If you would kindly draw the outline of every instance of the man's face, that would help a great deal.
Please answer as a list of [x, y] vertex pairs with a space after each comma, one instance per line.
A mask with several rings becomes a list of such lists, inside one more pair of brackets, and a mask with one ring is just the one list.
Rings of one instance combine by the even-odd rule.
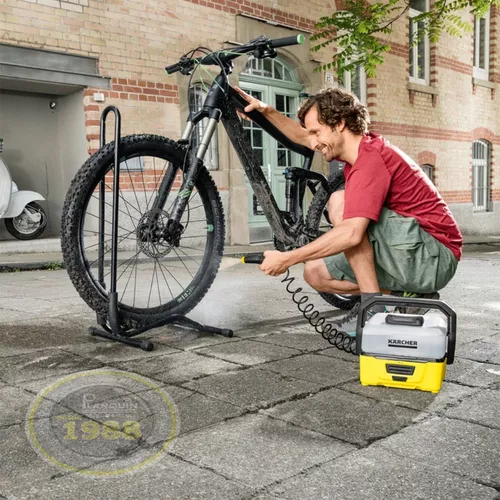
[[341, 158], [345, 141], [337, 126], [334, 130], [329, 126], [325, 124], [321, 124], [318, 120], [318, 111], [316, 106], [313, 106], [307, 113], [304, 119], [304, 124], [311, 140], [311, 147], [322, 153], [326, 161], [329, 162], [338, 158]]

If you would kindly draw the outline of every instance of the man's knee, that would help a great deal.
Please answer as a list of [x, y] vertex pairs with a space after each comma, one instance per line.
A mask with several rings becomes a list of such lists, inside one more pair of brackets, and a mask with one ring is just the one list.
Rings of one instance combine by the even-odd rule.
[[328, 211], [330, 219], [334, 227], [340, 225], [343, 219], [344, 207], [344, 190], [340, 190], [333, 193], [330, 197], [328, 204]]
[[305, 281], [313, 288], [318, 289], [323, 281], [332, 279], [324, 262], [323, 259], [320, 259], [306, 262], [303, 275]]

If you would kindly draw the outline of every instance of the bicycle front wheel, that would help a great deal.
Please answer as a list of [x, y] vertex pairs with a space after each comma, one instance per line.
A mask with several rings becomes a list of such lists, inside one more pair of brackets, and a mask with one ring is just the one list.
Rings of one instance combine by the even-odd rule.
[[[133, 135], [122, 138], [121, 149], [118, 218], [118, 259], [116, 279], [121, 324], [128, 328], [151, 325], [173, 314], [185, 314], [197, 305], [213, 283], [221, 261], [224, 242], [224, 218], [222, 204], [215, 184], [205, 167], [201, 170], [181, 221], [183, 230], [178, 247], [165, 240], [163, 231], [170, 216], [170, 210], [179, 189], [186, 153], [178, 144], [166, 138], [152, 135]], [[114, 143], [110, 143], [87, 160], [75, 177], [66, 196], [61, 223], [61, 242], [64, 259], [70, 279], [83, 300], [102, 317], [107, 317], [110, 284], [114, 166]], [[178, 167], [177, 177], [163, 207], [154, 208], [153, 204], [165, 173]], [[103, 255], [100, 267], [98, 250], [101, 245]], [[104, 245], [98, 241], [102, 228]]]

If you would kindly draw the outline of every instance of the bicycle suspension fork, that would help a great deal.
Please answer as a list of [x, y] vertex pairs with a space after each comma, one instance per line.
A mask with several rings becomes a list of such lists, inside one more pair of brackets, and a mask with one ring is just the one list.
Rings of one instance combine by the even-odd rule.
[[[221, 111], [218, 109], [213, 109], [209, 111], [203, 110], [198, 113], [188, 122], [185, 130], [180, 141], [188, 141], [193, 131], [195, 124], [205, 117], [209, 118], [208, 123], [195, 154], [191, 154], [187, 170], [184, 176], [182, 184], [173, 205], [167, 225], [165, 236], [169, 242], [178, 246], [183, 227], [180, 221], [190, 198], [200, 171], [203, 166], [203, 161], [211, 141], [221, 117]], [[170, 174], [165, 176], [162, 181], [157, 199], [155, 201], [156, 206], [160, 207], [164, 206], [167, 197], [172, 187], [177, 172], [177, 168], [170, 169]]]

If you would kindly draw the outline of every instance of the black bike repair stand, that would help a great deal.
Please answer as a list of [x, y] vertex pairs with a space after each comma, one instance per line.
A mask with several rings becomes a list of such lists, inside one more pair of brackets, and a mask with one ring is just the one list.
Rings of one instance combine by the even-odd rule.
[[[150, 351], [154, 350], [154, 344], [148, 340], [135, 340], [131, 338], [152, 329], [169, 324], [174, 324], [199, 331], [233, 337], [233, 330], [203, 325], [180, 314], [173, 314], [153, 324], [135, 329], [125, 330], [121, 325], [118, 304], [117, 277], [118, 227], [119, 197], [120, 158], [121, 126], [121, 116], [119, 110], [114, 106], [109, 106], [101, 113], [100, 126], [100, 148], [104, 148], [106, 135], [106, 117], [112, 111], [115, 116], [115, 138], [113, 192], [112, 224], [110, 286], [107, 319], [97, 313], [97, 323], [102, 329], [92, 327], [88, 330], [90, 334]], [[98, 254], [98, 276], [101, 286], [105, 288], [104, 276], [105, 204], [105, 179], [101, 180], [99, 191], [99, 231]]]

